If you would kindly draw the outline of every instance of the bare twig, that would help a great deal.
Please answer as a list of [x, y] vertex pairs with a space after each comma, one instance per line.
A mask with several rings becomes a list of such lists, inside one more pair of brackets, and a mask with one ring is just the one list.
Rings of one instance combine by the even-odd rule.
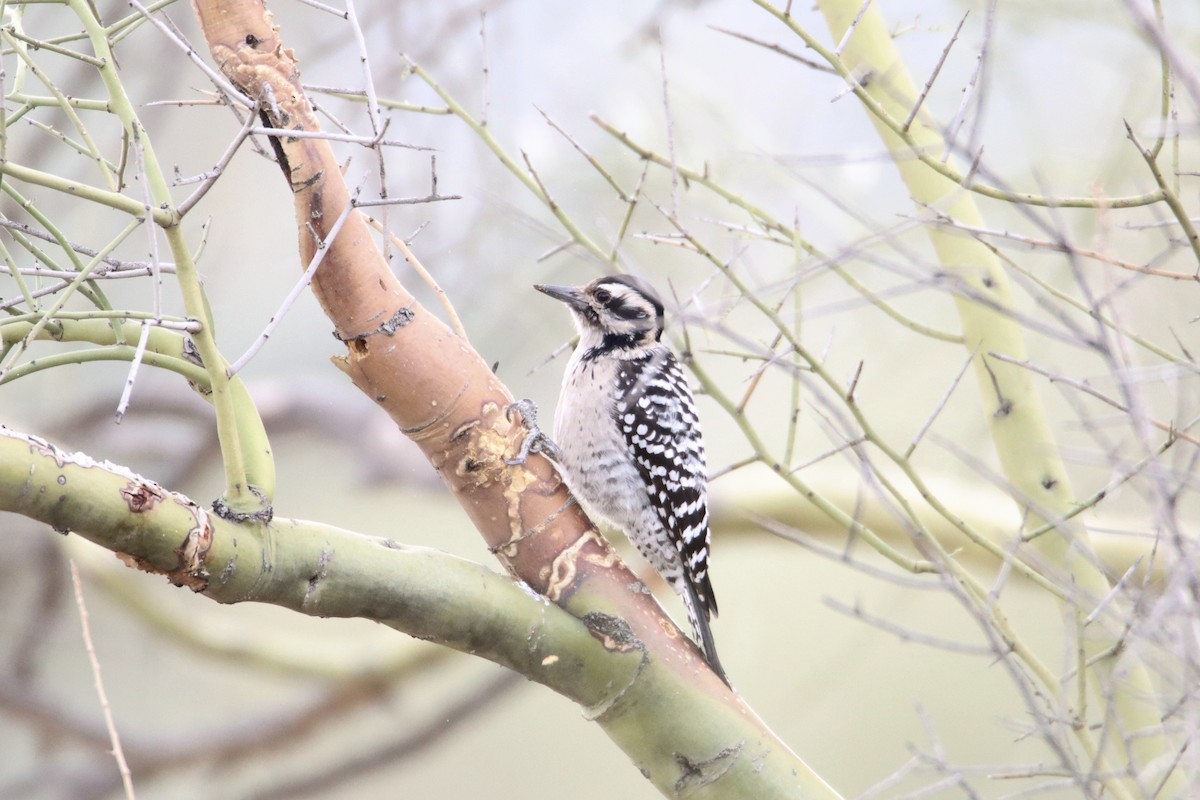
[[488, 55], [486, 19], [486, 10], [481, 10], [479, 16], [479, 31], [481, 55], [481, 100], [480, 123], [481, 127], [487, 127], [490, 108], [490, 69]]
[[857, 27], [873, 0], [864, 0], [858, 11], [833, 51], [833, 53], [836, 57], [840, 57]]
[[285, 298], [276, 312], [270, 319], [261, 334], [244, 354], [228, 368], [228, 373], [231, 377], [239, 372], [257, 353], [267, 341], [281, 322], [284, 316], [311, 282], [316, 271], [329, 251], [329, 246], [337, 236], [354, 209], [353, 204], [347, 204], [343, 209], [331, 228], [327, 237], [317, 249], [315, 255], [305, 272]]
[[163, 33], [188, 59], [208, 77], [221, 93], [225, 102], [250, 108], [253, 104], [219, 72], [213, 68], [199, 55], [199, 51], [190, 44], [182, 33], [169, 21], [162, 20], [138, 0], [129, 0], [129, 5]]
[[680, 213], [679, 202], [680, 178], [676, 156], [676, 145], [674, 119], [671, 106], [668, 75], [666, 65], [665, 46], [660, 37], [659, 44], [659, 50], [662, 102], [666, 127], [667, 148], [669, 165], [671, 177], [671, 216], [676, 216]]
[[[958, 108], [946, 130], [945, 138], [947, 142], [956, 142], [962, 126], [966, 121], [968, 112], [977, 97], [981, 84], [985, 81], [989, 54], [994, 31], [994, 24], [997, 0], [988, 0], [984, 20], [983, 39], [977, 52], [975, 66], [965, 88]], [[971, 151], [975, 135], [974, 131], [978, 131], [981, 113], [976, 115], [972, 134], [968, 139], [967, 151]], [[947, 163], [954, 148], [947, 148], [942, 157], [942, 162]], [[980, 159], [976, 157], [973, 166], [974, 170]], [[984, 108], [982, 99], [977, 107]]]
[[1195, 276], [1200, 279], [1200, 233], [1198, 233], [1180, 199], [1166, 179], [1158, 165], [1155, 157], [1152, 152], [1141, 144], [1127, 121], [1125, 125], [1128, 137], [1133, 143], [1146, 163], [1162, 192], [1163, 198], [1179, 223], [1186, 236], [1197, 262]]
[[141, 326], [141, 331], [124, 387], [116, 412], [116, 422], [120, 422], [126, 412], [138, 371], [143, 359], [150, 332], [152, 326], [149, 321], [144, 321]]
[[[1065, 375], [1054, 373], [1027, 360], [1016, 359], [1004, 353], [988, 352], [989, 357], [1025, 368], [1047, 378], [1053, 383], [1062, 383], [1094, 397], [1124, 413], [1130, 413], [1129, 406], [1095, 389], [1083, 381], [1071, 378]], [[1196, 420], [1178, 426], [1151, 418], [1147, 421], [1156, 428], [1174, 437], [1200, 446], [1200, 439], [1186, 432], [1196, 424]]]
[[903, 456], [907, 459], [912, 456], [923, 437], [947, 403], [965, 374], [977, 352], [977, 349], [969, 355], [941, 398], [917, 432]]
[[465, 340], [467, 336], [465, 329], [451, 301], [439, 284], [412, 251], [405, 240], [386, 230], [380, 221], [370, 217], [366, 217], [367, 222], [377, 231], [387, 236], [392, 245], [396, 247], [420, 277], [435, 294], [455, 331]]
[[994, 651], [989, 647], [958, 642], [927, 634], [915, 632], [880, 616], [870, 614], [858, 606], [850, 606], [830, 597], [826, 597], [822, 599], [826, 606], [834, 610], [852, 617], [894, 635], [902, 641], [918, 643], [955, 653], [974, 655], [994, 655]]
[[75, 598], [81, 621], [82, 635], [92, 672], [95, 687], [112, 747], [112, 753], [118, 767], [127, 800], [136, 800], [131, 773], [122, 748], [119, 736], [104, 687], [100, 665], [91, 636], [88, 613], [84, 600], [78, 569], [73, 560], [70, 560], [70, 568]]
[[213, 167], [208, 171], [192, 178], [180, 178], [176, 180], [176, 186], [197, 182], [201, 183], [192, 194], [176, 207], [180, 215], [184, 216], [203, 198], [221, 176], [243, 143], [250, 135], [256, 124], [262, 104], [262, 98], [258, 99], [247, 115], [242, 127]]
[[901, 129], [907, 132], [911, 126], [941, 70], [950, 51], [957, 39], [967, 18], [965, 13], [943, 51], [940, 57], [903, 124]]
[[729, 29], [714, 25], [708, 26], [713, 30], [750, 43], [798, 62], [809, 68], [834, 75], [836, 71], [828, 65], [800, 55], [776, 43], [767, 42], [752, 36]]

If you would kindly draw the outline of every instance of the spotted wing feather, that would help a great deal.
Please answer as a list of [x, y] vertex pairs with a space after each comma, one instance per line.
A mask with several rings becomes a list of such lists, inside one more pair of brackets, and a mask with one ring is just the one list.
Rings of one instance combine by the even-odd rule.
[[681, 554], [684, 576], [702, 608], [704, 618], [717, 615], [717, 606], [707, 569], [710, 539], [707, 500], [707, 471], [698, 417], [691, 392], [679, 362], [669, 350], [663, 349], [643, 357], [622, 362], [616, 373], [617, 387], [614, 413], [661, 522]]

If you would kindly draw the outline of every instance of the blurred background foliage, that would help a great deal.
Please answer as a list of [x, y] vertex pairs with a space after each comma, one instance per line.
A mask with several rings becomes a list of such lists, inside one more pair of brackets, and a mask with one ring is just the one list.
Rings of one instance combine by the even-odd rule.
[[[846, 386], [880, 435], [903, 450], [950, 393], [911, 462], [945, 502], [982, 529], [1012, 535], [1021, 512], [1008, 495], [972, 380], [955, 384], [968, 352], [900, 327], [817, 259], [762, 239], [747, 216], [703, 188], [643, 162], [591, 120], [593, 114], [640, 143], [710, 176], [795, 229], [901, 313], [940, 331], [958, 330], [950, 289], [893, 163], [840, 78], [729, 34], [728, 30], [812, 57], [778, 22], [745, 0], [561, 5], [541, 0], [433, 3], [358, 2], [378, 96], [437, 108], [445, 105], [402, 54], [463, 105], [589, 236], [672, 298], [671, 337], [736, 401], [769, 445], [782, 451], [792, 415], [798, 414], [791, 468], [848, 513], [872, 520], [910, 553], [903, 524], [887, 513], [847, 449], [838, 410], [805, 375], [795, 407], [791, 374], [742, 355], [769, 344], [775, 332], [715, 268], [679, 243], [668, 209], [771, 303]], [[79, 562], [105, 682], [142, 797], [652, 797], [653, 789], [576, 707], [494, 667], [363, 622], [308, 620], [271, 607], [220, 607], [123, 567], [107, 552], [0, 513], [0, 798], [114, 797], [120, 793], [83, 649], [65, 559]], [[751, 456], [735, 420], [701, 395], [717, 516], [712, 570], [722, 613], [714, 628], [732, 681], [783, 739], [846, 797], [1080, 796], [1054, 773], [1022, 777], [1052, 760], [1011, 680], [969, 615], [938, 583], [902, 573], [809, 507]], [[1044, 195], [1121, 196], [1156, 188], [1123, 123], [1149, 143], [1160, 129], [1161, 48], [1138, 26], [1150, 3], [889, 1], [880, 4], [912, 74], [925, 81], [965, 13], [967, 18], [924, 107], [945, 124], [955, 118], [985, 43], [987, 56], [964, 117], [963, 139], [983, 148], [988, 180]], [[1046, 370], [1138, 402], [1137, 420], [1064, 382], [1037, 381], [1079, 498], [1101, 491], [1136, 458], [1139, 422], [1149, 417], [1183, 426], [1196, 417], [1197, 283], [1124, 270], [1113, 260], [1191, 276], [1198, 265], [1166, 207], [1039, 209], [979, 199], [1014, 284], [1033, 362]], [[461, 200], [389, 207], [380, 217], [411, 245], [450, 296], [475, 345], [513, 390], [552, 410], [564, 359], [545, 362], [572, 335], [562, 310], [529, 288], [535, 282], [580, 283], [612, 269], [576, 246], [543, 204], [455, 116], [387, 109], [389, 138], [428, 149], [383, 148], [390, 197], [427, 195], [435, 152], [438, 190]], [[243, 373], [272, 437], [279, 475], [276, 511], [490, 562], [486, 548], [420, 455], [327, 361], [342, 350], [314, 300], [304, 295]], [[52, 369], [0, 385], [4, 424], [121, 464], [207, 504], [223, 487], [210, 409], [175, 376], [142, 368], [125, 419], [112, 420], [129, 364], [91, 363]], [[299, 276], [290, 198], [274, 164], [246, 146], [186, 221], [227, 358], [236, 359], [255, 339]], [[240, 127], [224, 107], [209, 103], [208, 81], [163, 34], [143, 24], [116, 46], [123, 78], [162, 162], [187, 177], [212, 168]], [[1153, 470], [1111, 489], [1086, 518], [1114, 579], [1151, 550], [1168, 504], [1175, 521], [1196, 518], [1195, 445], [1169, 448]], [[360, 91], [364, 84], [352, 27], [311, 4], [271, 4], [311, 86]], [[1034, 648], [1069, 666], [1060, 605], [969, 548], [960, 554], [986, 583], [1001, 582], [1008, 614]], [[6, 158], [88, 181], [90, 165], [52, 133], [70, 126], [53, 106], [9, 124]], [[1174, 361], [1131, 346], [1120, 374], [1089, 344], [1087, 320], [1049, 291], [1100, 301], [1121, 327], [1172, 353]], [[100, 247], [127, 219], [109, 209], [29, 190], [72, 240]], [[1182, 198], [1195, 213], [1195, 103], [1183, 85], [1168, 155], [1178, 155]], [[1200, 5], [1166, 0], [1162, 9], [1186, 78], [1200, 44]], [[36, 60], [67, 95], [103, 96], [91, 68], [42, 50]], [[38, 39], [76, 31], [74, 17], [50, 4], [24, 8], [20, 25]], [[364, 147], [342, 144], [349, 183], [379, 194], [378, 155]], [[318, 103], [357, 133], [369, 130], [364, 103], [317, 91]], [[149, 308], [148, 280], [106, 281], [114, 307]], [[641, 199], [622, 233], [627, 207], [563, 132]], [[1156, 664], [1175, 691], [1195, 682], [1195, 655]], [[811, 535], [809, 549], [765, 532], [754, 515], [768, 514]], [[99, 113], [86, 119], [111, 158], [119, 132]], [[201, 39], [185, 5], [163, 10], [195, 45]], [[436, 300], [396, 255], [396, 271], [436, 314]], [[800, 23], [830, 42], [818, 12], [797, 6]], [[133, 236], [116, 255], [146, 260], [146, 237]], [[97, 0], [105, 23], [129, 13], [126, 4]], [[5, 219], [31, 221], [8, 195], [0, 203]], [[1179, 719], [1196, 723], [1195, 698], [1183, 691]], [[0, 272], [0, 301], [19, 296], [10, 277]], [[39, 341], [26, 360], [70, 348]], [[1064, 241], [1110, 260], [1064, 254]], [[1161, 660], [1171, 647], [1147, 641], [1146, 652]], [[164, 308], [183, 313], [167, 281]], [[17, 66], [7, 47], [5, 94]]]

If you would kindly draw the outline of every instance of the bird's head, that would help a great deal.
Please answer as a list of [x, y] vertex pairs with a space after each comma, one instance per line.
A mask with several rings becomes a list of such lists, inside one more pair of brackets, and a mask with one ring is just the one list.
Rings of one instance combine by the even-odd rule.
[[576, 287], [549, 285], [535, 285], [536, 289], [566, 304], [575, 321], [581, 337], [580, 347], [629, 350], [652, 345], [660, 341], [664, 323], [664, 307], [656, 292], [640, 279], [625, 274], [602, 277], [582, 286]]

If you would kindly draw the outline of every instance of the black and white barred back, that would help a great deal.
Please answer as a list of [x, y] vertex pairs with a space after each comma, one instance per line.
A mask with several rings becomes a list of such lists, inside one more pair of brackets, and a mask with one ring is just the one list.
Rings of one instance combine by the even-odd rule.
[[710, 615], [716, 615], [717, 607], [707, 569], [710, 539], [706, 484], [707, 476], [705, 455], [699, 423], [690, 389], [679, 363], [671, 351], [663, 347], [654, 354], [622, 362], [617, 369], [616, 398], [616, 417], [646, 485], [660, 521], [666, 530], [676, 534], [686, 576], [695, 589], [703, 609]]
[[561, 469], [573, 493], [592, 516], [622, 530], [682, 599], [699, 643], [710, 666], [725, 680], [708, 622], [718, 609], [708, 573], [710, 535], [707, 502], [707, 473], [698, 415], [688, 383], [676, 356], [660, 341], [663, 328], [663, 305], [654, 292], [641, 281], [627, 276], [607, 276], [581, 287], [536, 286], [541, 291], [569, 305], [581, 337], [567, 368], [554, 427]]

